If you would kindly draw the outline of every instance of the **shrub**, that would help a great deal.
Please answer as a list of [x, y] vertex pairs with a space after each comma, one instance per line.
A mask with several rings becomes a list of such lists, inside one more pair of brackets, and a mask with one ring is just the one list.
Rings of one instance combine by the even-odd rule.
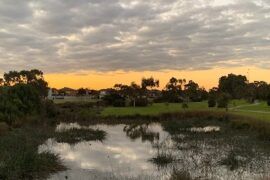
[[216, 106], [216, 100], [213, 98], [209, 98], [208, 103], [208, 107], [211, 108]]
[[40, 96], [38, 92], [32, 85], [22, 84], [16, 84], [16, 85], [8, 87], [1, 87], [0, 90], [0, 112], [2, 112], [1, 117], [1, 119], [4, 119], [8, 124], [12, 125], [12, 123], [18, 119], [22, 119], [26, 117], [27, 116], [35, 114], [41, 112], [42, 106], [42, 101]]
[[267, 98], [267, 105], [270, 106], [270, 94]]
[[44, 103], [45, 116], [49, 118], [53, 118], [57, 116], [58, 112], [58, 110], [54, 103], [52, 102], [54, 101], [49, 100], [45, 100]]
[[182, 106], [183, 109], [187, 109], [188, 107], [188, 103], [184, 102], [183, 101]]
[[226, 93], [221, 93], [221, 95], [220, 93], [218, 97], [217, 104], [218, 108], [227, 108], [229, 103], [230, 96]]
[[110, 105], [120, 107], [121, 105], [121, 107], [125, 106], [125, 98], [120, 95], [117, 93], [114, 93], [107, 95], [102, 98], [106, 105]]
[[114, 100], [112, 105], [115, 107], [125, 107], [125, 100], [123, 99], [117, 99], [115, 100]]

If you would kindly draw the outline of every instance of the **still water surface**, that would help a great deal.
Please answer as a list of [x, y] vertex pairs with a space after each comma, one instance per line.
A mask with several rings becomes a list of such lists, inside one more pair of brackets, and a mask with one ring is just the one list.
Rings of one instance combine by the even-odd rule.
[[[269, 157], [259, 154], [261, 160], [251, 159], [248, 167], [235, 170], [230, 170], [228, 167], [219, 165], [220, 159], [228, 154], [230, 147], [226, 143], [222, 143], [218, 140], [212, 141], [205, 139], [198, 141], [194, 141], [189, 138], [185, 141], [187, 135], [183, 133], [173, 137], [167, 132], [163, 130], [162, 126], [156, 123], [138, 126], [118, 125], [98, 125], [86, 127], [75, 123], [68, 124], [62, 123], [57, 126], [56, 131], [65, 131], [74, 128], [87, 128], [100, 129], [107, 132], [107, 138], [103, 142], [95, 141], [86, 141], [71, 145], [67, 143], [59, 143], [52, 139], [48, 139], [44, 144], [40, 146], [40, 151], [49, 151], [58, 154], [69, 170], [56, 174], [51, 176], [50, 180], [71, 179], [81, 180], [88, 179], [162, 179], [169, 179], [174, 168], [188, 171], [193, 178], [204, 179], [207, 177], [209, 179], [257, 179], [263, 177], [265, 173], [264, 171], [269, 170]], [[163, 154], [165, 153], [173, 155], [174, 159], [174, 163], [164, 167], [156, 165], [150, 160], [158, 154]], [[189, 133], [195, 132], [201, 137], [205, 132], [209, 133], [209, 129], [213, 129], [213, 133], [219, 131], [221, 127], [209, 126], [210, 127], [198, 128], [194, 127]], [[237, 157], [241, 159], [245, 157]], [[261, 172], [257, 170], [261, 168]]]

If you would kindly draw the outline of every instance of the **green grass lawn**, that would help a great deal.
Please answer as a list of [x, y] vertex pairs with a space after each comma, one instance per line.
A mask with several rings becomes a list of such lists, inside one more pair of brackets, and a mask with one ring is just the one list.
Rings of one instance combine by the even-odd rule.
[[[182, 109], [182, 104], [178, 103], [155, 103], [155, 104], [147, 106], [148, 107], [108, 107], [103, 110], [101, 114], [103, 116], [110, 116], [110, 115], [114, 116], [133, 115], [137, 114], [144, 115], [156, 115], [164, 113], [184, 111], [183, 107]], [[208, 110], [207, 103], [205, 102], [195, 102], [193, 103], [189, 103], [189, 108], [185, 110], [191, 111], [192, 110]]]
[[[137, 114], [142, 115], [156, 115], [164, 113], [173, 112], [179, 112], [184, 111], [183, 107], [182, 109], [182, 104], [178, 103], [156, 103], [152, 105], [145, 107], [108, 107], [104, 109], [101, 113], [102, 116], [114, 116], [135, 115]], [[248, 103], [244, 100], [235, 100], [230, 102], [229, 107], [230, 108], [229, 111], [230, 113], [245, 116], [263, 120], [270, 120], [270, 107], [267, 106], [265, 102], [260, 102], [260, 104], [254, 105], [252, 105]], [[189, 108], [185, 111], [205, 111], [203, 110], [212, 111], [225, 111], [225, 109], [212, 108], [208, 108], [208, 105], [206, 101], [202, 101], [204, 102], [193, 102], [188, 104]], [[262, 111], [260, 112], [253, 112], [255, 111]]]
[[59, 104], [69, 102], [97, 102], [98, 100], [99, 99], [94, 99], [87, 97], [80, 97], [72, 96], [70, 97], [66, 97], [63, 99], [56, 99], [52, 100], [55, 102], [53, 103]]

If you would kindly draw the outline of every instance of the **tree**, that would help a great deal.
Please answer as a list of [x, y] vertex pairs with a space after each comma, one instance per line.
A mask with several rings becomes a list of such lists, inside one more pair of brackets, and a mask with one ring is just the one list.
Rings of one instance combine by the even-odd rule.
[[207, 100], [208, 98], [208, 93], [204, 88], [200, 88], [198, 84], [195, 82], [191, 80], [186, 84], [184, 86], [184, 95], [186, 99], [187, 97], [190, 101], [195, 102], [199, 102], [203, 100]]
[[237, 99], [243, 98], [246, 96], [247, 92], [247, 86], [248, 82], [246, 76], [232, 74], [228, 74], [228, 76], [222, 76], [219, 80], [219, 91], [226, 93], [228, 93], [232, 98]]
[[230, 95], [227, 93], [222, 93], [224, 92], [220, 93], [217, 100], [217, 104], [218, 108], [226, 108], [227, 111], [228, 109], [229, 102], [230, 98]]
[[32, 85], [28, 84], [16, 84], [13, 86], [5, 86], [0, 88], [0, 117], [9, 124], [13, 124], [14, 120], [18, 119], [22, 119], [23, 117], [37, 113], [37, 114], [41, 112], [42, 106], [42, 102], [38, 92]]
[[270, 106], [270, 95], [269, 93], [267, 100], [267, 105]]
[[46, 97], [48, 92], [48, 83], [44, 80], [43, 73], [42, 71], [35, 69], [29, 71], [23, 70], [19, 72], [17, 71], [9, 71], [8, 73], [4, 73], [4, 84], [8, 86], [13, 86], [17, 84], [29, 84], [33, 86], [38, 92], [41, 97]]
[[168, 102], [182, 102], [183, 100], [183, 96], [184, 96], [183, 92], [184, 86], [186, 82], [186, 80], [184, 79], [177, 79], [174, 77], [172, 77], [166, 85], [165, 89], [166, 90], [162, 91], [162, 99]]
[[83, 96], [87, 94], [87, 90], [83, 88], [79, 88], [77, 91], [77, 96]]
[[210, 96], [208, 102], [208, 107], [211, 108], [216, 106], [216, 100], [214, 96]]
[[155, 87], [159, 87], [159, 80], [156, 80], [152, 77], [148, 78], [143, 78], [141, 84], [141, 86], [143, 90], [147, 90], [148, 87], [152, 88], [151, 89]]

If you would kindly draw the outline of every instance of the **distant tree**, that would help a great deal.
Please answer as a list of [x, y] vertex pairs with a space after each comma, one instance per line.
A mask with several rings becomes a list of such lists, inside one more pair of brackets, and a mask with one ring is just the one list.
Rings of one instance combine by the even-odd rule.
[[267, 100], [268, 95], [270, 91], [270, 85], [263, 81], [256, 81], [252, 83], [250, 83], [249, 87], [252, 91], [253, 93], [253, 97], [254, 99]]
[[214, 96], [209, 96], [208, 103], [208, 107], [211, 108], [216, 106], [216, 100]]
[[77, 91], [77, 96], [83, 96], [87, 94], [87, 90], [83, 88], [79, 88]]
[[267, 105], [270, 106], [270, 95], [269, 93], [267, 100]]
[[162, 98], [164, 101], [171, 102], [182, 102], [184, 97], [184, 93], [183, 92], [184, 86], [186, 82], [186, 80], [184, 79], [177, 79], [174, 77], [172, 77], [166, 85], [165, 90], [162, 91]]
[[145, 90], [149, 87], [151, 88], [151, 89], [155, 87], [159, 87], [159, 80], [157, 80], [152, 77], [148, 78], [143, 78], [141, 84], [142, 89]]
[[223, 93], [223, 92], [219, 94], [217, 101], [217, 107], [220, 108], [226, 108], [227, 111], [228, 109], [229, 102], [230, 98], [230, 95], [227, 93]]
[[130, 99], [131, 98], [133, 102], [133, 107], [136, 107], [136, 101], [140, 96], [141, 98], [142, 92], [140, 86], [138, 85], [134, 82], [132, 82], [130, 86], [129, 95]]
[[202, 98], [204, 91], [203, 93], [203, 89], [200, 89], [198, 84], [191, 80], [186, 84], [184, 85], [185, 89], [184, 90], [185, 93], [184, 93], [191, 101], [195, 102], [202, 101], [203, 97]]
[[230, 94], [232, 98], [237, 99], [244, 98], [246, 94], [247, 86], [248, 82], [246, 76], [232, 74], [228, 74], [228, 76], [222, 76], [219, 80], [219, 91]]
[[106, 95], [102, 98], [104, 102], [108, 105], [110, 105], [116, 107], [124, 107], [125, 105], [125, 98], [115, 91], [111, 93], [107, 95]]

